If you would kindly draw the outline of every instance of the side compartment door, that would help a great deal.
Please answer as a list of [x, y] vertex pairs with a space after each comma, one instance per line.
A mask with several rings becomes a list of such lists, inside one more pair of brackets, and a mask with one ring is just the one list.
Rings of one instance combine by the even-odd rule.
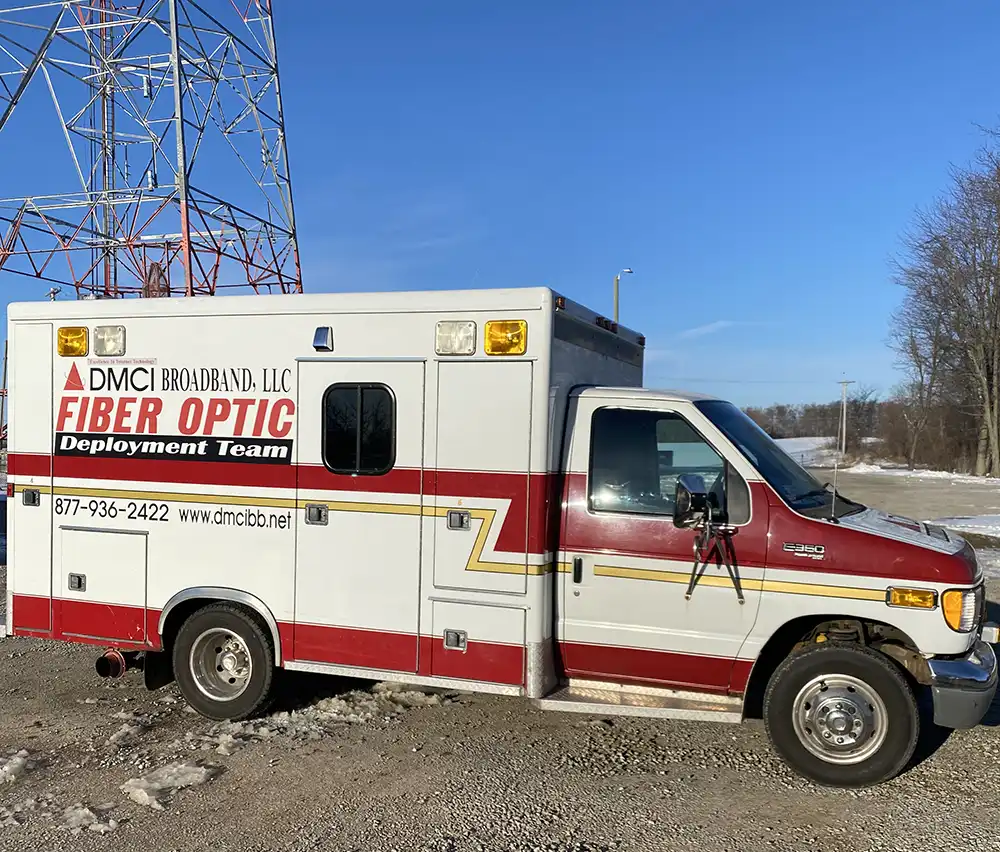
[[372, 669], [412, 672], [417, 671], [419, 594], [423, 492], [425, 365], [422, 361], [353, 361], [334, 359], [298, 362], [297, 512], [294, 659]]
[[[9, 392], [12, 405], [9, 418], [8, 475], [17, 480], [8, 510], [9, 556], [7, 582], [13, 609], [8, 611], [8, 626], [20, 632], [49, 633], [52, 629], [52, 550], [53, 506], [52, 483], [53, 419], [53, 333], [51, 324], [18, 324], [12, 326]], [[66, 371], [70, 368], [70, 359], [64, 359]]]
[[[740, 647], [753, 626], [758, 610], [766, 549], [767, 507], [761, 500], [750, 507], [750, 489], [699, 430], [699, 424], [685, 408], [639, 407], [631, 400], [583, 398], [578, 398], [564, 503], [563, 550], [561, 554], [559, 640], [564, 669], [569, 676], [725, 692], [741, 675], [733, 673]], [[711, 561], [700, 573], [689, 600], [685, 598], [694, 565], [694, 530], [675, 527], [672, 517], [676, 480], [685, 472], [702, 475], [710, 489], [732, 491], [731, 501], [742, 508], [730, 520], [738, 527], [732, 538], [737, 573], [745, 599], [742, 604], [725, 565]]]

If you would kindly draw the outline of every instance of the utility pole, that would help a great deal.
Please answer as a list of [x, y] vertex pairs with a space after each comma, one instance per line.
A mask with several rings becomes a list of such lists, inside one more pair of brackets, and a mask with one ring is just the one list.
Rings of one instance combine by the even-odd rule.
[[622, 274], [633, 274], [633, 270], [630, 268], [624, 268], [618, 273], [616, 275], [614, 279], [613, 298], [614, 307], [613, 314], [613, 318], [616, 325], [619, 323], [619, 287], [620, 279]]
[[846, 453], [847, 414], [847, 386], [856, 383], [852, 380], [843, 380], [839, 382], [842, 390], [842, 400], [840, 445], [841, 457], [843, 457]]

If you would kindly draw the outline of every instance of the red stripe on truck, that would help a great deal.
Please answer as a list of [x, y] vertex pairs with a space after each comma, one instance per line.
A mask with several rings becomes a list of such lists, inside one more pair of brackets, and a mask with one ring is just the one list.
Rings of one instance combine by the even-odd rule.
[[10, 453], [8, 457], [7, 476], [40, 476], [47, 477], [51, 475], [51, 465], [52, 457], [48, 455], [16, 453]]
[[414, 634], [409, 634], [307, 624], [295, 624], [293, 628], [294, 640], [294, 660], [397, 671], [416, 671], [418, 637]]
[[[332, 626], [279, 622], [278, 627], [283, 660], [322, 663], [412, 674], [418, 671], [418, 647], [420, 656], [419, 674], [517, 686], [524, 681], [524, 646], [469, 640], [466, 652], [446, 650], [440, 637]], [[49, 638], [106, 647], [159, 650], [162, 645], [158, 633], [159, 610], [121, 605], [62, 599], [51, 601], [54, 625], [50, 627], [50, 599], [41, 596], [14, 595], [12, 613], [13, 634]]]
[[11, 620], [12, 632], [89, 644], [119, 647], [160, 649], [158, 630], [159, 611], [140, 607], [77, 600], [57, 599], [50, 601], [48, 597], [15, 594], [13, 598]]
[[469, 638], [465, 651], [445, 648], [443, 638], [438, 636], [420, 636], [420, 675], [480, 681], [516, 686], [525, 683], [525, 650], [523, 646], [479, 641]]
[[[321, 465], [261, 465], [233, 462], [202, 462], [57, 456], [52, 476], [63, 479], [225, 486], [241, 488], [268, 488], [415, 496], [422, 494], [426, 497], [511, 500], [499, 537], [496, 550], [506, 552], [542, 554], [550, 551], [548, 522], [550, 490], [554, 477], [549, 474], [463, 471], [397, 468], [382, 476], [349, 476], [334, 474]], [[49, 476], [50, 456], [33, 454], [11, 454], [8, 463], [10, 476]]]
[[702, 691], [743, 694], [754, 661], [625, 647], [576, 643], [560, 643], [564, 671], [568, 676], [644, 685], [690, 688]]

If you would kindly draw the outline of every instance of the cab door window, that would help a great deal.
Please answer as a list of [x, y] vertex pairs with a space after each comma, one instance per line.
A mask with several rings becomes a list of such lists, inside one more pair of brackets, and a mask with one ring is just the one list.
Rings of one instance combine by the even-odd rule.
[[662, 515], [672, 515], [678, 476], [688, 473], [702, 476], [709, 490], [717, 494], [719, 505], [724, 505], [725, 485], [727, 466], [721, 455], [705, 441], [683, 417], [675, 413], [603, 407], [594, 413], [591, 428], [590, 506], [593, 511]]

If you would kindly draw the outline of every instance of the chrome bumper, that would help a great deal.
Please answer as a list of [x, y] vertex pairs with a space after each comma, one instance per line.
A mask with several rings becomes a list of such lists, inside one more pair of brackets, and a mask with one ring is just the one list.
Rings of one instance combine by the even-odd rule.
[[931, 684], [935, 724], [947, 728], [969, 728], [977, 726], [989, 709], [997, 690], [998, 680], [998, 670], [997, 659], [992, 646], [979, 638], [968, 653], [960, 658], [945, 659], [931, 658], [928, 662], [932, 678]]

